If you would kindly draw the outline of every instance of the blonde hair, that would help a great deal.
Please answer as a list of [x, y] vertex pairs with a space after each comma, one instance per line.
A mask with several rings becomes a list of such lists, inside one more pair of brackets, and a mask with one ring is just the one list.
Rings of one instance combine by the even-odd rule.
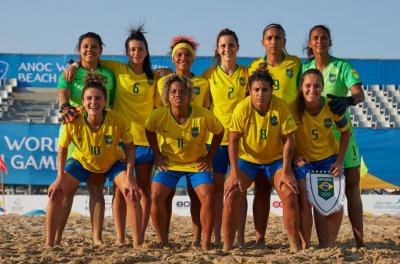
[[174, 82], [181, 82], [187, 90], [187, 91], [189, 95], [189, 102], [191, 102], [193, 98], [193, 91], [192, 86], [190, 81], [187, 77], [178, 75], [179, 74], [173, 73], [165, 77], [162, 88], [161, 97], [162, 101], [165, 106], [170, 106], [169, 97], [169, 93], [171, 85]]

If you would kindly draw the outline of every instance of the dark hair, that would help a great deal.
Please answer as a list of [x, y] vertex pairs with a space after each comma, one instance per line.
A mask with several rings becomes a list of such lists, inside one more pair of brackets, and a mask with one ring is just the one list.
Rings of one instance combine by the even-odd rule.
[[104, 50], [103, 49], [103, 46], [105, 46], [101, 38], [97, 33], [91, 32], [87, 32], [79, 37], [77, 46], [76, 47], [77, 50], [79, 50], [82, 42], [85, 38], [91, 38], [95, 39], [98, 43], [100, 47], [100, 51]]
[[271, 28], [275, 28], [279, 29], [282, 33], [285, 39], [286, 39], [286, 33], [284, 29], [280, 24], [276, 23], [272, 23], [268, 25], [264, 28], [262, 35], [262, 38], [264, 38], [265, 33]]
[[105, 86], [107, 82], [107, 79], [103, 76], [99, 74], [95, 73], [89, 73], [85, 76], [84, 81], [84, 86], [82, 92], [82, 99], [83, 99], [85, 91], [90, 88], [94, 88], [102, 91], [104, 95], [105, 99], [107, 99], [107, 94]]
[[[283, 36], [284, 41], [286, 41], [286, 33], [284, 29], [281, 24], [276, 23], [272, 23], [268, 25], [264, 28], [262, 35], [262, 42], [264, 39], [264, 37], [267, 31], [272, 28], [276, 28], [280, 31]], [[286, 49], [284, 45], [283, 50], [284, 54], [288, 54], [287, 50]]]
[[266, 69], [262, 69], [258, 68], [255, 72], [253, 72], [249, 78], [249, 88], [251, 89], [252, 84], [256, 81], [264, 81], [268, 83], [271, 87], [272, 90], [273, 84], [273, 79], [270, 74]]
[[323, 25], [315, 25], [315, 26], [311, 28], [308, 35], [308, 39], [306, 43], [305, 44], [304, 49], [306, 53], [308, 60], [310, 60], [314, 59], [314, 57], [313, 50], [309, 47], [308, 43], [309, 44], [312, 32], [317, 29], [321, 29], [325, 31], [327, 34], [329, 38], [329, 42], [330, 47], [332, 44], [332, 40], [330, 30], [327, 26]]
[[146, 33], [148, 33], [144, 31], [144, 25], [142, 24], [136, 27], [131, 27], [129, 30], [129, 35], [125, 42], [125, 50], [126, 54], [128, 53], [129, 45], [130, 40], [142, 41], [147, 51], [147, 55], [144, 59], [143, 66], [143, 70], [149, 80], [153, 80], [154, 78], [154, 74], [152, 68], [151, 62], [148, 45], [147, 41], [144, 35]]
[[216, 41], [216, 46], [215, 53], [213, 61], [214, 61], [214, 64], [220, 64], [221, 62], [221, 57], [218, 52], [218, 47], [219, 41], [222, 36], [232, 36], [234, 39], [237, 45], [239, 46], [239, 41], [237, 36], [236, 33], [228, 28], [224, 28], [226, 29], [223, 29], [218, 33]]
[[323, 87], [324, 85], [324, 79], [322, 73], [317, 69], [307, 69], [302, 75], [299, 84], [299, 91], [296, 98], [295, 103], [295, 113], [296, 117], [298, 120], [298, 122], [301, 122], [301, 120], [304, 114], [305, 108], [304, 96], [300, 88], [301, 88], [304, 82], [305, 77], [308, 75], [317, 75], [320, 79]]

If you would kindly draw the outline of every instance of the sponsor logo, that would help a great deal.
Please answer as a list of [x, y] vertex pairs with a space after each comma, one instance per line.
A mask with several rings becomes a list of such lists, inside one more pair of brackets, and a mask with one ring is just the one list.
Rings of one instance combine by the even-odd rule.
[[197, 95], [201, 94], [200, 93], [200, 87], [196, 86], [194, 86], [193, 89], [193, 93]]
[[324, 125], [326, 128], [330, 128], [332, 125], [332, 119], [328, 118], [325, 118], [324, 121]]
[[293, 69], [291, 68], [287, 69], [286, 70], [286, 74], [288, 78], [292, 78], [293, 76]]
[[276, 208], [283, 208], [283, 203], [280, 201], [273, 201], [272, 204], [273, 207]]
[[327, 200], [332, 197], [333, 197], [334, 193], [333, 178], [319, 177], [317, 178], [318, 182], [318, 195], [325, 200]]
[[394, 210], [399, 211], [400, 209], [400, 199], [397, 201], [377, 201], [373, 204], [373, 208], [375, 209], [382, 210]]
[[0, 79], [6, 78], [8, 72], [9, 66], [9, 64], [8, 63], [4, 61], [0, 61]]
[[111, 145], [113, 141], [112, 136], [110, 135], [105, 135], [104, 138], [105, 143], [109, 145]]
[[189, 208], [191, 204], [191, 202], [189, 201], [177, 201], [176, 204], [177, 207], [180, 208]]
[[329, 76], [329, 80], [332, 84], [333, 83], [336, 81], [336, 74], [332, 73], [330, 73]]
[[199, 127], [194, 127], [191, 129], [191, 133], [193, 137], [198, 137], [199, 135]]
[[24, 207], [21, 200], [20, 199], [16, 199], [15, 198], [14, 203], [11, 207], [11, 210], [10, 211], [14, 213], [22, 213], [24, 209]]
[[270, 121], [273, 126], [277, 126], [278, 124], [278, 120], [277, 116], [271, 116], [270, 119]]

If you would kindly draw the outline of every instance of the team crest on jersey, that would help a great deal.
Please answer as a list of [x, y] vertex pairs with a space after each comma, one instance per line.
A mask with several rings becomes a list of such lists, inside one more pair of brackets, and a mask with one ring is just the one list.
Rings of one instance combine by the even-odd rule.
[[113, 141], [112, 136], [110, 135], [105, 135], [104, 138], [105, 143], [109, 145], [111, 145]]
[[288, 78], [292, 78], [293, 76], [293, 69], [291, 68], [287, 69], [286, 70], [286, 74]]
[[324, 125], [326, 128], [330, 128], [332, 125], [332, 119], [330, 118], [325, 118], [324, 121]]
[[199, 131], [199, 127], [194, 127], [191, 129], [191, 133], [193, 137], [198, 137], [200, 132]]
[[245, 86], [246, 82], [244, 77], [239, 77], [239, 83], [241, 86]]
[[270, 121], [273, 126], [277, 126], [278, 124], [278, 120], [277, 116], [271, 116], [270, 119]]
[[356, 70], [354, 69], [352, 69], [352, 76], [357, 79], [359, 79], [359, 76]]
[[193, 89], [193, 93], [197, 95], [201, 94], [200, 93], [200, 87], [198, 86], [194, 86]]
[[153, 79], [148, 79], [147, 81], [150, 86], [153, 85], [154, 81]]
[[319, 196], [325, 200], [327, 200], [332, 197], [333, 197], [334, 193], [334, 189], [333, 180], [332, 178], [323, 177], [319, 177], [317, 178], [318, 182], [318, 196]]
[[336, 74], [332, 73], [330, 73], [329, 76], [329, 80], [332, 84], [333, 83], [336, 81]]

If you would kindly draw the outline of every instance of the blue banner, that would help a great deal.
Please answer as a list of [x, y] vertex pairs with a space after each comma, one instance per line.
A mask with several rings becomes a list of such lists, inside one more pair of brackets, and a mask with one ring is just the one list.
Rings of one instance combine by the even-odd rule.
[[[58, 136], [59, 126], [48, 124], [26, 124], [0, 123], [0, 154], [8, 167], [9, 173], [5, 177], [5, 184], [17, 184], [48, 185], [55, 179], [57, 171], [57, 158]], [[381, 129], [383, 130], [360, 128], [356, 128], [356, 138], [362, 155], [370, 173], [381, 179], [394, 185], [400, 186], [400, 178], [399, 171], [400, 157], [398, 154], [400, 147], [400, 129]], [[182, 188], [186, 186], [184, 181], [179, 183]]]
[[52, 182], [56, 178], [57, 164], [57, 157], [58, 139], [59, 125], [45, 124], [27, 124], [5, 123], [0, 123], [0, 153], [8, 168], [8, 173], [5, 177], [5, 184], [28, 184], [37, 185], [42, 184], [46, 185]]
[[[24, 54], [0, 54], [0, 79], [7, 78], [17, 78], [20, 87], [46, 87], [53, 88], [57, 86], [58, 75], [65, 69], [68, 59], [77, 59], [77, 55], [68, 54], [62, 55], [46, 55]], [[400, 60], [358, 59], [349, 59], [359, 74], [364, 84], [400, 84]], [[195, 59], [194, 65], [192, 67], [192, 72], [198, 75], [204, 72], [213, 62], [213, 57], [207, 56], [200, 56]], [[170, 56], [152, 56], [152, 63], [154, 68], [167, 67], [174, 69]], [[125, 62], [127, 60], [125, 56], [104, 55], [101, 59], [108, 60], [115, 60]], [[248, 66], [254, 58], [238, 58], [238, 63], [243, 65]]]
[[364, 159], [365, 163], [368, 168], [368, 172], [382, 180], [397, 186], [400, 186], [400, 157], [399, 153], [400, 147], [400, 129], [396, 128], [390, 129], [380, 129], [356, 128], [356, 140], [358, 144], [360, 152]]

